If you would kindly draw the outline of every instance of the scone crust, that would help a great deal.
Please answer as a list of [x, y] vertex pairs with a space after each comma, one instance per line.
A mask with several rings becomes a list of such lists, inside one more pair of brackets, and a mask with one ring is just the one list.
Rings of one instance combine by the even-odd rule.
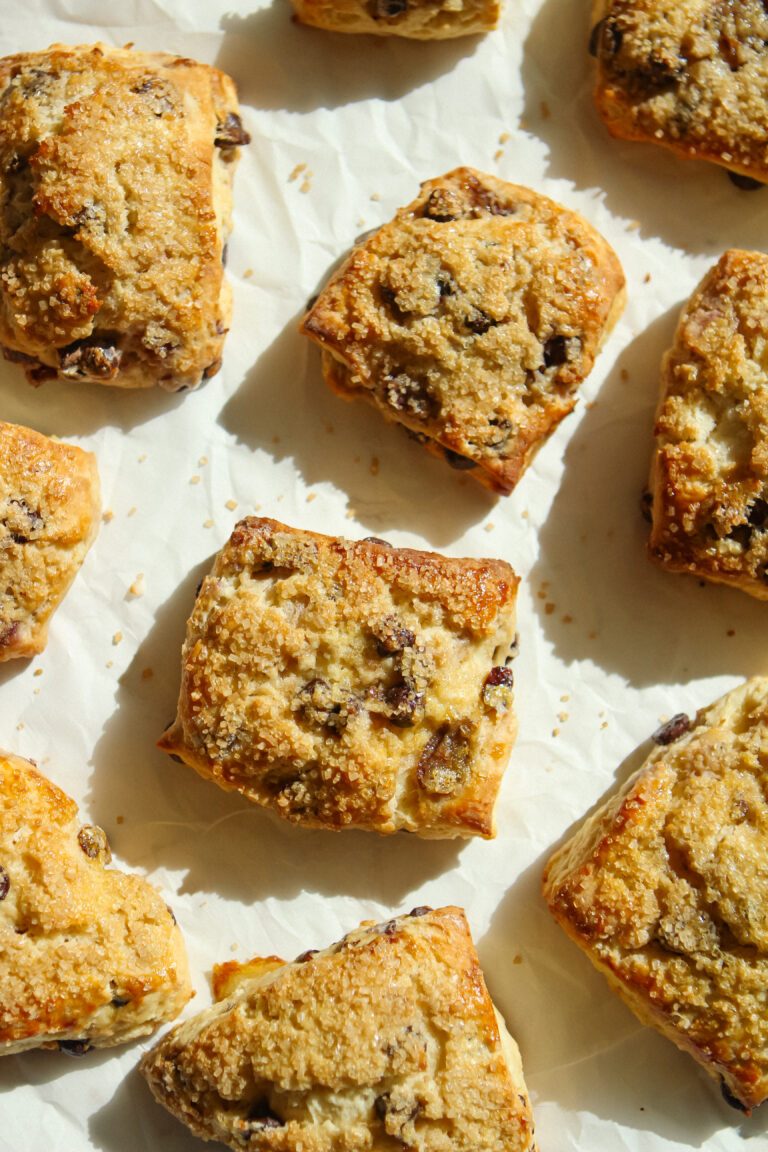
[[670, 744], [656, 748], [630, 782], [551, 857], [544, 876], [544, 894], [555, 917], [643, 1022], [654, 1026], [722, 1082], [729, 1097], [748, 1110], [768, 1097], [768, 1018], [764, 1009], [768, 976], [768, 724], [768, 678], [755, 678], [699, 712], [690, 728]]
[[655, 427], [656, 442], [651, 471], [652, 527], [649, 548], [651, 558], [670, 571], [691, 573], [709, 580], [734, 586], [760, 599], [768, 599], [768, 364], [764, 358], [768, 337], [768, 254], [730, 249], [703, 280], [682, 313], [673, 347], [663, 361], [661, 396]]
[[296, 823], [336, 829], [356, 826], [388, 834], [402, 828], [429, 836], [494, 835], [494, 801], [515, 735], [511, 670], [503, 666], [515, 637], [514, 611], [518, 578], [505, 561], [449, 559], [432, 553], [392, 548], [374, 539], [356, 542], [293, 529], [269, 519], [247, 518], [239, 523], [200, 588], [188, 626], [182, 657], [182, 680], [177, 717], [158, 745], [205, 776]]
[[270, 1152], [353, 1152], [403, 1146], [425, 1152], [534, 1152], [532, 1116], [517, 1048], [493, 1009], [462, 909], [448, 907], [435, 911], [421, 909], [378, 925], [365, 924], [328, 950], [306, 953], [296, 961], [241, 983], [226, 1000], [174, 1029], [142, 1060], [141, 1069], [158, 1101], [203, 1138]]
[[619, 138], [657, 143], [684, 158], [703, 159], [762, 182], [768, 181], [768, 123], [765, 110], [768, 99], [768, 11], [761, 0], [739, 0], [725, 5], [718, 0], [677, 0], [673, 5], [656, 0], [597, 0], [593, 8], [593, 44], [597, 57], [596, 105], [611, 134]]
[[224, 246], [231, 227], [231, 181], [238, 144], [248, 141], [239, 119], [235, 88], [228, 76], [210, 67], [165, 53], [145, 53], [98, 44], [73, 47], [55, 45], [45, 51], [0, 59], [0, 342], [8, 358], [21, 363], [32, 383], [57, 378], [128, 387], [160, 386], [171, 391], [195, 386], [218, 369], [231, 311], [231, 293], [223, 272]]
[[100, 486], [95, 456], [75, 446], [61, 443], [22, 426], [0, 422], [0, 661], [34, 655], [45, 648], [49, 620], [74, 579], [98, 531], [100, 504]]
[[333, 32], [395, 36], [420, 39], [444, 39], [486, 32], [497, 26], [500, 10], [500, 0], [372, 0], [292, 0], [297, 20], [303, 24]]
[[301, 330], [322, 347], [324, 379], [340, 396], [365, 398], [388, 419], [400, 423], [436, 454], [499, 493], [511, 492], [537, 449], [575, 405], [577, 388], [592, 368], [597, 349], [623, 307], [624, 274], [612, 249], [584, 219], [536, 193], [466, 167], [423, 184], [418, 198], [355, 249], [325, 287], [303, 321]]
[[0, 751], [0, 1030], [0, 1055], [14, 1054], [31, 1048], [65, 1046], [80, 1050], [123, 1043], [153, 1031], [161, 1022], [173, 1019], [192, 995], [182, 937], [172, 913], [155, 890], [140, 877], [104, 869], [110, 858], [105, 833], [92, 826], [79, 827], [76, 804], [25, 760]]

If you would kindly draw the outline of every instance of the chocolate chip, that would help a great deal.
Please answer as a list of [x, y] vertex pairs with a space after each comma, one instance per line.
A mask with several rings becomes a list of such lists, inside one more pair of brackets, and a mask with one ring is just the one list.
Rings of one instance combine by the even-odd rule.
[[436, 222], [452, 222], [465, 214], [464, 205], [458, 193], [451, 189], [436, 188], [430, 193], [423, 210], [423, 216]]
[[427, 382], [415, 379], [405, 372], [396, 372], [385, 377], [383, 383], [384, 400], [395, 410], [419, 419], [427, 419], [435, 416], [440, 406], [431, 395]]
[[767, 185], [763, 182], [739, 172], [728, 170], [727, 173], [729, 180], [739, 189], [745, 191], [753, 191], [761, 189]]
[[244, 129], [240, 116], [235, 113], [230, 112], [224, 121], [217, 123], [214, 145], [219, 148], [225, 149], [249, 144], [251, 139], [248, 132]]
[[733, 541], [738, 544], [741, 548], [746, 549], [750, 547], [753, 531], [752, 527], [748, 524], [743, 523], [734, 526], [730, 529], [727, 535], [727, 539]]
[[484, 704], [498, 713], [502, 713], [508, 710], [512, 704], [512, 691], [514, 684], [514, 675], [511, 669], [505, 666], [496, 666], [491, 669], [486, 678], [482, 691], [482, 699]]
[[444, 456], [448, 464], [453, 468], [460, 471], [471, 470], [477, 467], [477, 462], [450, 449], [443, 447]]
[[440, 272], [437, 277], [437, 282], [438, 294], [441, 299], [455, 295], [456, 285], [448, 273]]
[[384, 285], [380, 285], [380, 293], [383, 301], [388, 306], [396, 321], [402, 322], [407, 319], [408, 313], [398, 304], [396, 292], [388, 286]]
[[297, 956], [295, 962], [298, 963], [304, 963], [312, 959], [313, 956], [317, 954], [318, 950], [316, 949], [311, 949], [304, 952]]
[[4, 867], [0, 865], [0, 901], [5, 900], [10, 888], [10, 879], [7, 872]]
[[423, 749], [417, 765], [417, 780], [421, 787], [429, 793], [440, 795], [451, 795], [464, 785], [468, 777], [470, 769], [470, 730], [467, 724], [463, 723], [453, 727], [445, 725], [432, 736]]
[[264, 1129], [282, 1128], [286, 1123], [272, 1111], [267, 1100], [259, 1098], [250, 1105], [246, 1117], [249, 1129], [254, 1132]]
[[568, 346], [566, 337], [562, 335], [557, 335], [547, 340], [544, 344], [543, 349], [544, 364], [545, 368], [558, 367], [567, 362], [568, 358]]
[[496, 326], [499, 322], [480, 309], [475, 309], [472, 314], [464, 319], [465, 326], [476, 335], [483, 335], [492, 327]]
[[88, 1040], [81, 1039], [75, 1040], [63, 1040], [58, 1042], [58, 1047], [60, 1051], [69, 1056], [78, 1058], [83, 1056], [91, 1049], [92, 1045]]
[[661, 726], [653, 733], [651, 738], [655, 743], [665, 746], [674, 742], [690, 730], [692, 726], [692, 722], [686, 714], [681, 713], [675, 715], [667, 722]]
[[720, 1082], [722, 1095], [727, 1104], [731, 1107], [747, 1115], [751, 1115], [751, 1110], [740, 1100], [733, 1094], [723, 1078], [722, 1077]]
[[403, 14], [408, 8], [408, 0], [373, 0], [372, 11], [372, 15], [374, 19], [391, 19]]
[[125, 1006], [131, 1002], [130, 998], [117, 995], [112, 997], [111, 1004], [112, 1007], [119, 1008]]
[[758, 498], [750, 505], [748, 513], [748, 522], [754, 528], [761, 530], [768, 527], [768, 501], [762, 498]]
[[378, 654], [383, 657], [401, 652], [405, 649], [414, 646], [416, 639], [415, 635], [411, 630], [401, 623], [397, 617], [391, 615], [384, 618], [373, 626], [372, 630], [377, 642], [376, 646]]
[[388, 548], [394, 547], [387, 541], [381, 538], [374, 536], [370, 536], [363, 538], [362, 543], [369, 543]]
[[79, 379], [94, 378], [100, 380], [111, 380], [118, 374], [122, 357], [122, 351], [112, 343], [96, 344], [88, 344], [81, 342], [76, 342], [58, 351], [61, 375], [69, 379]]
[[434, 910], [429, 906], [418, 906], [415, 908], [408, 914], [412, 917], [420, 917], [424, 915], [428, 914]]
[[374, 1103], [374, 1109], [378, 1117], [383, 1120], [387, 1114], [387, 1108], [389, 1100], [389, 1096], [385, 1094], [375, 1098]]
[[174, 753], [170, 753], [170, 758], [174, 761], [179, 764], [184, 764], [183, 759], [178, 755]]
[[85, 855], [91, 859], [102, 859], [103, 863], [107, 863], [112, 859], [106, 835], [102, 829], [97, 826], [83, 825], [78, 834], [78, 843]]
[[649, 490], [645, 490], [641, 496], [641, 515], [648, 523], [652, 523], [653, 495]]
[[623, 31], [618, 25], [615, 19], [605, 19], [602, 34], [600, 38], [599, 45], [608, 55], [615, 55], [620, 51], [623, 41]]
[[600, 43], [601, 36], [605, 22], [604, 18], [592, 27], [590, 34], [588, 47], [589, 53], [592, 57], [597, 57]]

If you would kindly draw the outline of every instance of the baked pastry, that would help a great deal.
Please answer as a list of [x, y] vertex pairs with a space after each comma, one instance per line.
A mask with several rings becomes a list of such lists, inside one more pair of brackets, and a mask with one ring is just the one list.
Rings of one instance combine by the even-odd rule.
[[330, 31], [346, 33], [367, 33], [382, 36], [392, 35], [420, 39], [442, 39], [486, 32], [496, 27], [500, 10], [500, 0], [371, 0], [292, 0], [297, 20], [304, 24]]
[[341, 396], [366, 398], [387, 418], [401, 424], [440, 457], [498, 492], [510, 493], [538, 447], [575, 405], [577, 388], [591, 370], [598, 347], [623, 306], [623, 273], [614, 252], [586, 221], [539, 194], [465, 167], [423, 184], [416, 200], [354, 249], [309, 310], [300, 329], [322, 347], [325, 381]]
[[20, 54], [0, 60], [0, 258], [0, 342], [7, 358], [22, 363], [32, 384], [55, 378], [131, 387], [158, 385], [170, 391], [194, 387], [218, 369], [232, 308], [222, 265], [230, 226], [232, 174], [238, 146], [249, 141], [240, 121], [235, 90], [229, 77], [208, 66], [168, 54], [135, 52], [99, 44], [74, 47], [55, 45], [45, 52]]
[[78, 1056], [91, 1048], [121, 1044], [152, 1032], [160, 1023], [173, 1019], [192, 995], [183, 940], [172, 913], [155, 889], [140, 877], [104, 868], [111, 860], [106, 836], [99, 827], [78, 825], [76, 804], [25, 760], [0, 751], [0, 1056], [44, 1046]]
[[710, 270], [683, 311], [671, 351], [665, 357], [662, 370], [662, 394], [655, 427], [656, 441], [650, 480], [652, 527], [649, 549], [652, 558], [667, 569], [734, 586], [760, 599], [768, 599], [768, 362], [764, 356], [768, 337], [768, 254], [731, 250]]
[[655, 0], [594, 0], [592, 48], [597, 58], [596, 105], [612, 136], [658, 144], [685, 158], [701, 159], [720, 164], [736, 175], [735, 182], [768, 181], [768, 122], [765, 115], [768, 98], [768, 10], [763, 0], [678, 0], [673, 4]]
[[755, 678], [699, 712], [693, 721], [680, 713], [653, 735], [657, 745], [638, 773], [551, 857], [544, 878], [545, 896], [557, 920], [644, 1024], [656, 1027], [721, 1082], [727, 1102], [748, 1111], [768, 1096], [768, 1017], [765, 1011], [768, 965], [768, 678]]
[[205, 1140], [218, 1140], [234, 1149], [329, 1152], [406, 1147], [425, 1152], [534, 1152], [533, 1122], [518, 1049], [489, 998], [463, 911], [451, 907], [435, 911], [423, 907], [379, 925], [364, 924], [328, 950], [306, 952], [295, 961], [246, 978], [220, 1003], [172, 1030], [143, 1060], [140, 1067], [158, 1101]]
[[95, 457], [80, 448], [55, 441], [28, 428], [0, 422], [0, 661], [32, 656], [45, 648], [49, 620], [74, 579], [97, 533], [100, 508], [100, 487]]
[[518, 579], [508, 564], [498, 560], [449, 559], [432, 553], [393, 548], [375, 539], [354, 542], [290, 528], [269, 519], [247, 518], [240, 522], [203, 581], [188, 626], [182, 657], [182, 680], [177, 717], [158, 745], [221, 786], [300, 824], [336, 829], [355, 826], [389, 834], [401, 828], [435, 837], [494, 835], [493, 807], [515, 733], [511, 670], [505, 665], [515, 635], [514, 612]]

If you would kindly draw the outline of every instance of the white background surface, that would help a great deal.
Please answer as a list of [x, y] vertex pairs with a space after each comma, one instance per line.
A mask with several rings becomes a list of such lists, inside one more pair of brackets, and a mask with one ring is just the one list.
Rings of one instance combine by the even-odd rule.
[[[453, 901], [466, 907], [492, 994], [521, 1046], [542, 1151], [657, 1152], [695, 1147], [717, 1152], [765, 1147], [768, 1115], [741, 1118], [690, 1059], [636, 1021], [551, 920], [539, 896], [539, 877], [548, 851], [627, 772], [661, 718], [706, 704], [747, 675], [766, 671], [765, 606], [741, 594], [658, 572], [648, 563], [638, 501], [647, 474], [659, 364], [681, 304], [724, 247], [764, 247], [768, 229], [768, 192], [740, 193], [718, 169], [681, 163], [657, 149], [611, 141], [591, 109], [587, 4], [553, 0], [508, 0], [501, 28], [483, 39], [426, 44], [331, 36], [294, 26], [285, 0], [266, 5], [240, 0], [0, 0], [0, 53], [96, 40], [174, 51], [216, 64], [235, 76], [252, 140], [237, 171], [235, 228], [228, 254], [236, 307], [222, 372], [197, 392], [173, 396], [50, 382], [33, 391], [13, 364], [0, 365], [0, 417], [81, 443], [98, 454], [105, 508], [113, 510], [53, 625], [44, 655], [0, 668], [0, 743], [39, 764], [81, 804], [83, 819], [103, 825], [121, 865], [149, 874], [175, 909], [188, 943], [197, 994], [189, 1013], [209, 1002], [207, 974], [215, 961], [324, 946], [365, 918]], [[153, 748], [176, 705], [181, 640], [196, 585], [239, 516], [256, 510], [300, 527], [510, 561], [523, 578], [519, 610], [521, 653], [515, 665], [520, 733], [502, 789], [496, 842], [445, 843], [297, 830], [206, 783]], [[428, 455], [374, 412], [335, 399], [321, 382], [317, 353], [295, 331], [303, 306], [358, 234], [385, 221], [416, 194], [418, 183], [463, 162], [531, 186], [586, 215], [613, 243], [627, 271], [629, 304], [584, 389], [579, 409], [560, 426], [510, 499], [496, 499]], [[154, 1103], [135, 1069], [142, 1045], [71, 1059], [43, 1051], [0, 1061], [0, 1150], [190, 1151], [203, 1146]], [[146, 594], [131, 600], [126, 590], [142, 572]]]

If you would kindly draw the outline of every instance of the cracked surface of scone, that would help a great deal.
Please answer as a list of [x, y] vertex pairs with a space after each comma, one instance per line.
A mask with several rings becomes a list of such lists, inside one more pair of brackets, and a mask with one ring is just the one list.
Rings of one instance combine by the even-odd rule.
[[32, 384], [55, 378], [137, 388], [158, 385], [170, 391], [195, 386], [218, 369], [231, 311], [231, 292], [223, 273], [224, 246], [231, 227], [231, 181], [238, 146], [248, 141], [240, 120], [234, 84], [223, 72], [181, 57], [94, 45], [72, 47], [55, 45], [45, 51], [0, 59], [0, 342], [7, 358], [22, 364]]
[[550, 860], [544, 878], [544, 894], [555, 917], [642, 1021], [657, 1028], [720, 1081], [727, 1101], [747, 1111], [768, 1097], [768, 913], [768, 678], [755, 678], [700, 711], [692, 722], [681, 713], [654, 734], [658, 746], [618, 795], [606, 803]]
[[325, 287], [303, 321], [301, 330], [322, 347], [325, 381], [343, 397], [367, 399], [388, 419], [402, 424], [432, 451], [500, 493], [511, 492], [536, 450], [574, 406], [578, 387], [591, 370], [599, 345], [623, 306], [624, 275], [612, 249], [585, 220], [537, 193], [467, 168], [460, 168], [422, 185], [419, 196], [372, 236], [360, 243]]
[[206, 777], [299, 824], [337, 829], [356, 826], [388, 834], [403, 829], [437, 837], [494, 835], [493, 808], [515, 733], [511, 669], [505, 665], [515, 638], [516, 575], [504, 561], [446, 558], [434, 553], [394, 548], [373, 539], [357, 542], [296, 530], [268, 519], [248, 518], [239, 523], [202, 584], [187, 626], [177, 718], [158, 744]]
[[27, 428], [0, 421], [0, 661], [32, 656], [45, 648], [49, 621], [75, 577], [97, 533], [100, 504], [100, 486], [95, 456], [75, 446], [58, 442]]
[[156, 890], [142, 878], [105, 868], [111, 858], [105, 833], [95, 826], [79, 826], [77, 805], [24, 759], [0, 751], [0, 1056], [45, 1046], [78, 1055], [92, 1047], [112, 1046], [151, 1033], [161, 1022], [173, 1020], [192, 995], [183, 940], [173, 915]]
[[740, 175], [763, 182], [768, 181], [768, 9], [762, 0], [676, 0], [675, 4], [656, 0], [597, 0], [593, 7], [592, 47], [597, 57], [598, 71], [595, 96], [597, 107], [612, 136], [662, 145], [682, 157], [715, 162]]
[[141, 1069], [158, 1101], [204, 1139], [216, 1139], [232, 1147], [287, 1152], [381, 1152], [385, 1149], [407, 1148], [422, 1152], [535, 1152], [532, 1116], [518, 1049], [489, 998], [463, 910], [450, 907], [433, 911], [423, 907], [379, 925], [365, 924], [325, 951], [305, 953], [295, 961], [248, 979], [236, 984], [226, 1000], [175, 1028], [142, 1060]]
[[760, 599], [768, 599], [768, 293], [768, 254], [730, 249], [704, 278], [681, 315], [673, 347], [663, 361], [661, 397], [655, 428], [656, 441], [650, 480], [652, 525], [649, 556], [665, 568], [732, 585]]
[[486, 32], [496, 27], [500, 10], [500, 0], [292, 0], [297, 19], [304, 24], [330, 31], [346, 33], [364, 33], [382, 36], [398, 36], [420, 39], [443, 39]]

